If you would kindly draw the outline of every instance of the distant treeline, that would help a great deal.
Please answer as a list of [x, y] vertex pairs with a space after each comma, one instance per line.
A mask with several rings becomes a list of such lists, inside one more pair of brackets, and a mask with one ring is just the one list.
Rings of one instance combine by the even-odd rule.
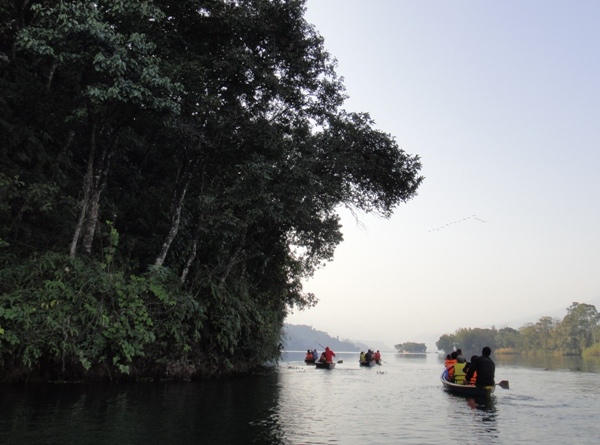
[[600, 356], [600, 316], [594, 305], [574, 302], [567, 310], [567, 315], [561, 320], [546, 316], [542, 317], [535, 323], [528, 323], [517, 330], [510, 327], [500, 329], [460, 328], [453, 334], [446, 334], [440, 337], [436, 344], [437, 348], [442, 351], [449, 352], [460, 347], [465, 354], [478, 354], [484, 346], [489, 346], [497, 353], [541, 352], [569, 355]]

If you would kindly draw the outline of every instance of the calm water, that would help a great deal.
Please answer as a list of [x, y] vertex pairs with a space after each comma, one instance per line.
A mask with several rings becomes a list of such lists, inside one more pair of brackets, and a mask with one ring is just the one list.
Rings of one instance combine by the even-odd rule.
[[497, 363], [496, 380], [510, 380], [510, 390], [498, 388], [490, 401], [478, 401], [450, 395], [443, 391], [439, 378], [443, 361], [436, 355], [406, 356], [390, 353], [384, 355], [385, 365], [368, 368], [358, 367], [358, 354], [338, 353], [337, 359], [344, 361], [333, 370], [320, 370], [302, 363], [303, 353], [288, 353], [273, 374], [211, 382], [111, 385], [50, 384], [46, 385], [0, 386], [0, 445], [71, 444], [261, 444], [446, 444], [454, 442], [462, 444], [600, 444], [600, 362], [577, 359], [532, 360], [495, 358]]

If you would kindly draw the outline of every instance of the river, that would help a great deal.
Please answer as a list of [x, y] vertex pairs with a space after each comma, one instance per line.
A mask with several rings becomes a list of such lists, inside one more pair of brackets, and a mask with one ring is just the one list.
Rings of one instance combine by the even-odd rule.
[[384, 365], [370, 368], [359, 367], [357, 353], [338, 353], [336, 359], [343, 361], [332, 370], [324, 370], [303, 364], [303, 352], [287, 352], [273, 371], [262, 375], [202, 382], [177, 382], [118, 384], [33, 384], [0, 386], [0, 445], [107, 444], [156, 445], [233, 444], [446, 444], [456, 442], [462, 444], [599, 444], [600, 437], [600, 361], [577, 358], [546, 358], [496, 357], [496, 381], [509, 380], [510, 389], [497, 388], [490, 401], [480, 401], [451, 395], [444, 391], [439, 379], [443, 366], [443, 359], [436, 354], [412, 355], [384, 353]]

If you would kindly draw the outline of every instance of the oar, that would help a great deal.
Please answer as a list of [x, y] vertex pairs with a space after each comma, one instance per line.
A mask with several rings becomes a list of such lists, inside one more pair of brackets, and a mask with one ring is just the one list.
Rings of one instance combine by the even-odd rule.
[[497, 385], [504, 389], [509, 389], [509, 381], [505, 380], [503, 380], [498, 383], [495, 384]]
[[338, 364], [342, 364], [343, 362], [343, 360], [341, 360], [337, 361]]
[[314, 340], [318, 345], [319, 343], [319, 347], [320, 345], [324, 350], [325, 348], [325, 347], [315, 340]]

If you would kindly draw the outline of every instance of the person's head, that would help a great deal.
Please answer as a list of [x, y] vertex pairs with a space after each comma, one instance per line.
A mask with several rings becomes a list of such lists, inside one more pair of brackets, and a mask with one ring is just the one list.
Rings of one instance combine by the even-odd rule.
[[450, 360], [451, 358], [451, 354], [447, 354], [446, 359], [446, 360]]
[[457, 362], [460, 363], [464, 363], [466, 362], [465, 358], [461, 355], [460, 354], [457, 358]]
[[471, 364], [472, 363], [476, 361], [478, 357], [477, 355], [473, 355], [470, 360]]
[[482, 355], [484, 356], [488, 356], [488, 358], [491, 354], [491, 348], [487, 346], [482, 349]]
[[459, 347], [457, 350], [456, 348], [456, 351], [458, 355], [462, 355], [462, 351]]
[[459, 354], [455, 351], [454, 350], [451, 354], [451, 358], [453, 359], [457, 359], [458, 355]]
[[331, 350], [330, 349], [328, 346], [324, 349], [327, 351]]

